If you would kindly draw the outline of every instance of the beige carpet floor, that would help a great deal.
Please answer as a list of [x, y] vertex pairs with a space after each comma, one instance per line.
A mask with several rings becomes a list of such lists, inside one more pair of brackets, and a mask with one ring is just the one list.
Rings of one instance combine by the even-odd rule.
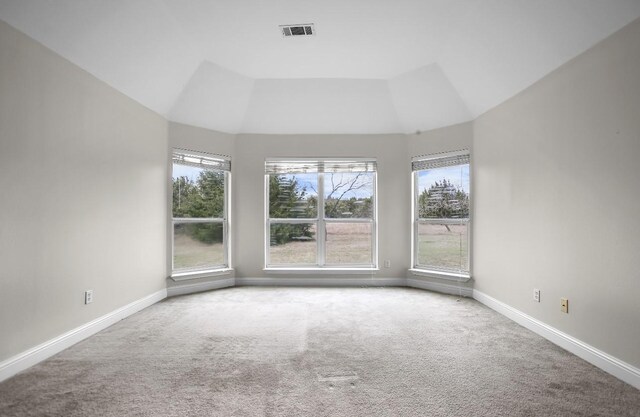
[[622, 382], [474, 301], [418, 290], [398, 288], [253, 288], [245, 287], [172, 298], [148, 308], [36, 366], [0, 384], [0, 416], [343, 416], [347, 417], [368, 416], [640, 416], [640, 391]]

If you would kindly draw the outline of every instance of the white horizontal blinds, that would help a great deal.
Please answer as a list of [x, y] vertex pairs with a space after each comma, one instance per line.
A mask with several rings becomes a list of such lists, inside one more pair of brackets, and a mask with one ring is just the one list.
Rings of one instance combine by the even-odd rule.
[[375, 172], [377, 168], [376, 160], [354, 159], [349, 160], [267, 160], [265, 163], [265, 174], [284, 174], [307, 173], [316, 173], [323, 172], [327, 173], [346, 172]]
[[429, 157], [421, 159], [414, 160], [412, 163], [412, 170], [415, 171], [446, 167], [451, 166], [462, 165], [470, 163], [470, 158], [469, 153], [464, 153], [462, 154], [455, 155], [436, 157]]
[[377, 168], [377, 164], [375, 160], [364, 160], [338, 161], [328, 160], [323, 162], [323, 169], [321, 172], [329, 173], [358, 172], [376, 172]]
[[172, 158], [174, 164], [184, 165], [204, 169], [230, 171], [231, 169], [231, 160], [219, 156], [199, 154], [181, 150], [174, 150]]
[[265, 174], [285, 174], [308, 173], [316, 173], [319, 171], [318, 167], [319, 161], [291, 160], [267, 160], [265, 163]]

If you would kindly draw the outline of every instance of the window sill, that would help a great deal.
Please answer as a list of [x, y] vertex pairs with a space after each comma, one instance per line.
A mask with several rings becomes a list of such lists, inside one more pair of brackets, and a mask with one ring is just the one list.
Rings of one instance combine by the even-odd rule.
[[290, 268], [268, 267], [263, 269], [268, 274], [295, 274], [302, 275], [325, 274], [338, 274], [361, 275], [369, 275], [377, 273], [380, 269], [376, 268], [302, 268]]
[[170, 277], [174, 282], [183, 281], [193, 279], [212, 277], [228, 275], [232, 274], [234, 270], [233, 268], [225, 268], [221, 269], [217, 269], [198, 271], [183, 272], [173, 273]]
[[412, 268], [408, 271], [414, 275], [435, 278], [455, 281], [458, 282], [465, 282], [469, 281], [472, 277], [468, 274], [462, 274], [447, 272], [431, 270]]

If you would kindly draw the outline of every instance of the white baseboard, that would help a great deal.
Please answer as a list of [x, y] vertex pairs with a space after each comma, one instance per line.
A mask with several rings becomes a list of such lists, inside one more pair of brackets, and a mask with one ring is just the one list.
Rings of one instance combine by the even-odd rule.
[[473, 290], [473, 298], [494, 310], [570, 352], [640, 390], [640, 369], [635, 367], [569, 335], [530, 316], [500, 301], [477, 290]]
[[309, 277], [301, 278], [294, 277], [288, 278], [271, 278], [273, 277], [256, 278], [244, 277], [235, 279], [236, 285], [249, 286], [297, 286], [301, 287], [305, 286], [338, 287], [377, 287], [398, 286], [402, 287], [406, 286], [406, 278], [381, 278], [333, 277], [313, 278]]
[[169, 297], [194, 293], [205, 291], [236, 286], [236, 278], [224, 278], [222, 279], [215, 279], [210, 281], [178, 285], [172, 286], [167, 288], [167, 293]]
[[468, 297], [473, 297], [473, 290], [471, 287], [463, 286], [460, 284], [449, 284], [430, 281], [422, 279], [408, 278], [407, 281], [407, 286], [409, 287], [449, 294]]
[[0, 362], [0, 381], [5, 380], [18, 373], [32, 366], [89, 337], [125, 318], [155, 303], [164, 299], [167, 295], [167, 291], [163, 289], [133, 302], [83, 325], [10, 358], [4, 361]]

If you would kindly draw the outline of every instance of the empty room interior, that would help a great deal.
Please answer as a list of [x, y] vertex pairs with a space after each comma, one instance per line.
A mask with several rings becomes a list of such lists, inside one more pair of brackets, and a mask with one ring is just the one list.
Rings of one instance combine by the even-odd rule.
[[0, 0], [0, 416], [640, 416], [640, 0], [295, 0]]

